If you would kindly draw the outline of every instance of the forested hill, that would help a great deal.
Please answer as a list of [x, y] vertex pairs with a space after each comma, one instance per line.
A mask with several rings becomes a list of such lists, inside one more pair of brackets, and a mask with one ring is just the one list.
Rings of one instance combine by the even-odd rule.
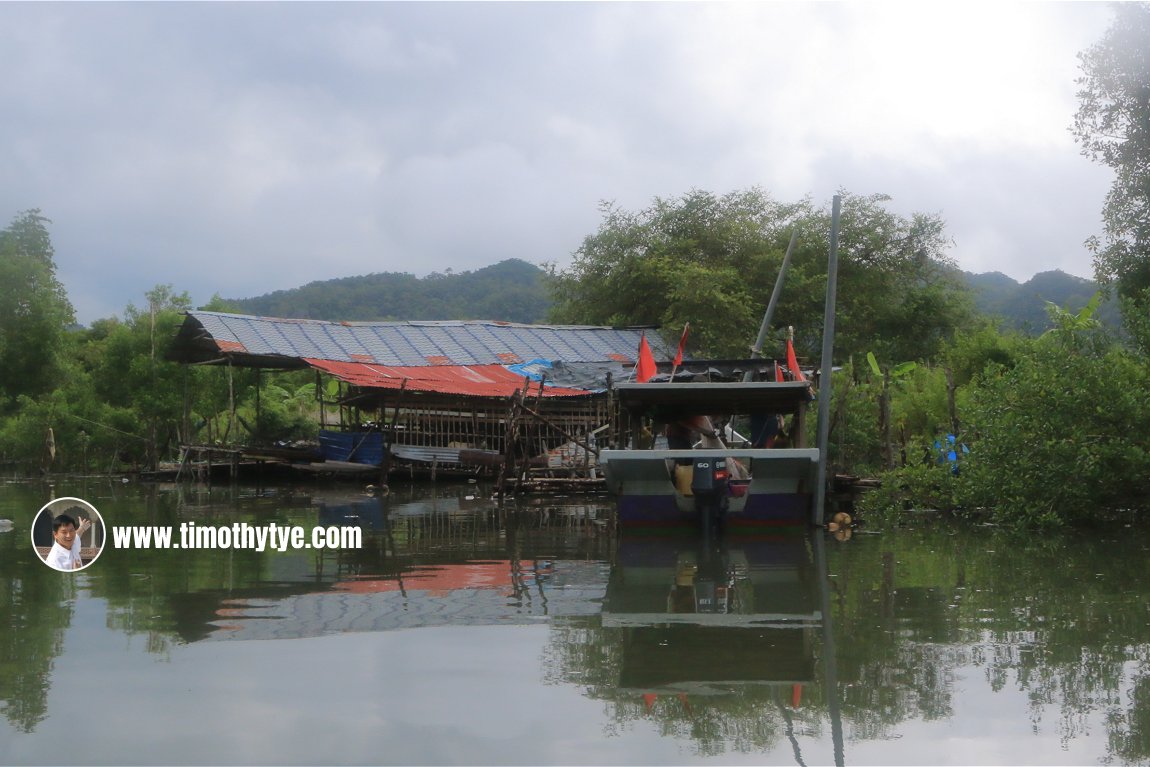
[[296, 289], [278, 291], [259, 297], [243, 299], [226, 299], [225, 303], [237, 311], [255, 315], [340, 321], [485, 319], [524, 323], [541, 323], [546, 321], [550, 298], [544, 283], [545, 271], [520, 259], [509, 259], [475, 271], [443, 274], [437, 273], [421, 278], [405, 273], [381, 273], [313, 282]]
[[[225, 301], [237, 311], [255, 315], [329, 320], [335, 321], [484, 319], [528, 323], [545, 323], [552, 302], [545, 286], [545, 271], [520, 259], [510, 259], [470, 272], [435, 274], [422, 278], [406, 273], [381, 273], [313, 282], [296, 289], [278, 291], [258, 297]], [[963, 272], [963, 277], [972, 290], [978, 311], [999, 318], [1003, 327], [1038, 335], [1049, 326], [1044, 302], [1049, 301], [1077, 312], [1098, 289], [1094, 282], [1058, 271], [1041, 272], [1023, 284], [999, 272], [976, 274]], [[1101, 307], [1096, 317], [1115, 330], [1120, 325], [1117, 307], [1110, 301]]]
[[[1046, 305], [1047, 301], [1077, 313], [1099, 289], [1095, 282], [1056, 270], [1039, 273], [1023, 284], [999, 272], [975, 274], [962, 273], [973, 292], [976, 308], [982, 313], [999, 318], [1002, 328], [1018, 330], [1036, 336], [1049, 327]], [[1102, 303], [1094, 317], [1114, 332], [1121, 327], [1119, 311], [1115, 301], [1111, 300]]]

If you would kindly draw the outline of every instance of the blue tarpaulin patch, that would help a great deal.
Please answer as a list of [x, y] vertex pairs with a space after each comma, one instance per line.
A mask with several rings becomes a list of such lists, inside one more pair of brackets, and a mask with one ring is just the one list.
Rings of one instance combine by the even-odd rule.
[[541, 358], [537, 358], [522, 363], [506, 366], [509, 371], [526, 377], [533, 381], [540, 381], [544, 375], [550, 372], [553, 366], [551, 361]]

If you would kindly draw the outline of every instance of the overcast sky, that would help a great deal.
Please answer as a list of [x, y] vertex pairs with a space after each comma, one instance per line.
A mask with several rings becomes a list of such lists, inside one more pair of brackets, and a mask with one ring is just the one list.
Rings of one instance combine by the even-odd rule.
[[951, 255], [968, 271], [1001, 271], [1021, 281], [1051, 268], [1090, 278], [1092, 261], [1082, 242], [1100, 229], [1100, 209], [1112, 175], [1080, 155], [1069, 130], [1076, 106], [1077, 53], [1097, 41], [1110, 23], [1111, 7], [1101, 3], [388, 3], [0, 3], [0, 227], [30, 207], [50, 218], [58, 271], [82, 323], [121, 312], [155, 284], [171, 284], [201, 304], [213, 295], [248, 297], [324, 279], [387, 271], [415, 273], [473, 270], [510, 257], [563, 263], [598, 224], [601, 199], [635, 210], [696, 188], [721, 194], [758, 185], [779, 200], [827, 203], [836, 190], [890, 194], [894, 211], [940, 213], [955, 243]]

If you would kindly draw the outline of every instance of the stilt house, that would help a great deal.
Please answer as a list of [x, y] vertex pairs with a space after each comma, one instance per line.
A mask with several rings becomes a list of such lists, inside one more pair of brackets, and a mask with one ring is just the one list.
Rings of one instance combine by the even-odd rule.
[[[631, 376], [644, 333], [657, 360], [671, 358], [663, 341], [651, 328], [533, 325], [486, 321], [338, 322], [260, 317], [205, 311], [189, 311], [173, 345], [172, 358], [183, 363], [224, 366], [230, 376], [235, 368], [288, 370], [309, 368], [316, 371], [316, 396], [320, 403], [320, 448], [325, 468], [333, 470], [346, 464], [379, 468], [385, 473], [448, 473], [514, 477], [520, 481], [593, 478], [598, 439], [606, 434], [611, 414], [610, 382]], [[268, 453], [267, 445], [249, 449]]]

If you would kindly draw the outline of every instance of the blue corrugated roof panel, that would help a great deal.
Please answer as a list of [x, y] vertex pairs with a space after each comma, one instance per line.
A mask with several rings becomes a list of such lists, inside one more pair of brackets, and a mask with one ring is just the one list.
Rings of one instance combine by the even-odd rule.
[[[338, 361], [374, 362], [385, 365], [414, 366], [433, 364], [470, 365], [501, 364], [538, 358], [568, 362], [597, 362], [622, 358], [635, 360], [643, 329], [582, 326], [527, 325], [485, 321], [409, 322], [376, 322], [348, 323], [270, 318], [212, 312], [189, 311], [189, 321], [197, 322], [223, 352], [241, 352], [262, 356], [280, 356]], [[646, 333], [656, 359], [670, 359], [670, 352], [656, 332]]]

